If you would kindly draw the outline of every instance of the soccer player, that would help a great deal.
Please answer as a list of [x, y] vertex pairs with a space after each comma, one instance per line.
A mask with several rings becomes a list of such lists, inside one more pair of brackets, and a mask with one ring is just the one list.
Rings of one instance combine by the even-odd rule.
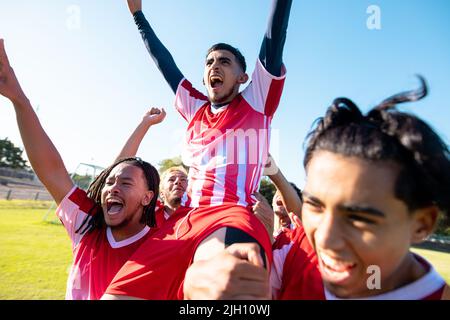
[[[122, 158], [103, 171], [89, 187], [87, 192], [74, 185], [57, 150], [43, 129], [28, 99], [22, 89], [8, 60], [4, 47], [4, 41], [0, 38], [0, 94], [9, 99], [14, 105], [19, 129], [31, 166], [53, 198], [58, 206], [56, 212], [72, 241], [73, 261], [67, 283], [66, 299], [100, 299], [116, 273], [128, 259], [133, 252], [149, 237], [154, 221], [154, 215], [159, 183], [159, 175], [154, 167], [138, 158]], [[146, 128], [161, 121], [163, 117], [161, 111], [150, 115], [144, 120]]]
[[[106, 298], [122, 298], [131, 297], [147, 299], [182, 299], [182, 283], [185, 271], [192, 261], [207, 259], [231, 244], [251, 240], [262, 245], [262, 254], [269, 265], [271, 261], [271, 243], [265, 229], [251, 211], [251, 207], [256, 201], [253, 194], [257, 191], [268, 152], [271, 120], [278, 106], [285, 78], [282, 55], [292, 0], [275, 0], [267, 31], [264, 38], [251, 82], [241, 94], [238, 88], [248, 80], [245, 59], [238, 49], [222, 42], [209, 48], [206, 58], [203, 78], [208, 97], [194, 89], [175, 64], [173, 58], [157, 37], [142, 13], [142, 0], [128, 0], [128, 5], [150, 54], [175, 94], [175, 107], [188, 123], [186, 146], [182, 159], [190, 166], [188, 182], [188, 200], [181, 204], [190, 211], [183, 219], [161, 231], [161, 238], [166, 240], [162, 246], [148, 241], [122, 269], [108, 289]], [[173, 252], [179, 252], [174, 259]]]
[[[274, 236], [278, 235], [284, 229], [292, 229], [296, 226], [291, 220], [289, 216], [289, 212], [284, 205], [281, 192], [278, 188], [273, 198], [272, 205], [273, 210], [275, 215], [274, 222]], [[297, 194], [300, 200], [302, 196], [301, 191], [295, 184], [291, 182], [290, 184]], [[301, 210], [294, 213], [299, 216], [300, 216]]]
[[[303, 299], [320, 298], [321, 292], [325, 299], [402, 299], [415, 300], [450, 299], [450, 288], [427, 260], [410, 251], [410, 246], [421, 242], [433, 232], [439, 213], [448, 215], [450, 210], [450, 155], [448, 147], [429, 125], [416, 116], [398, 111], [395, 104], [419, 100], [427, 94], [426, 82], [422, 79], [422, 87], [418, 90], [398, 94], [384, 101], [364, 116], [359, 109], [351, 100], [344, 98], [336, 99], [310, 135], [304, 160], [307, 178], [303, 194], [302, 222], [294, 231], [294, 237], [274, 255], [275, 275], [279, 276], [278, 283], [273, 281], [279, 299]], [[226, 280], [227, 276], [234, 275], [233, 263], [240, 264], [245, 263], [229, 256], [227, 262], [227, 272], [220, 276], [212, 269], [214, 261], [204, 261], [200, 264], [193, 264], [186, 277], [185, 284], [186, 297], [217, 298], [235, 284], [228, 286], [227, 282], [240, 281], [240, 276]], [[243, 249], [235, 249], [241, 258], [247, 256]], [[214, 277], [214, 281], [208, 281], [207, 268]], [[196, 282], [195, 276], [202, 274], [202, 283]], [[251, 294], [253, 288], [246, 289], [241, 294]], [[314, 275], [320, 272], [321, 281]], [[255, 249], [246, 248], [247, 252]]]
[[187, 192], [186, 194], [188, 177], [186, 170], [181, 166], [175, 166], [167, 169], [161, 174], [160, 195], [161, 202], [158, 202], [155, 214], [157, 226], [159, 226], [172, 216], [175, 211], [180, 207], [182, 201], [187, 198]]

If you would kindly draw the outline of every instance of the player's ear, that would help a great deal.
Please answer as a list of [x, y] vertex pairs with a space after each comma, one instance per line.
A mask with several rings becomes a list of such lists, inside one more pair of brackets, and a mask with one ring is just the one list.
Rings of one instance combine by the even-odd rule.
[[238, 81], [239, 84], [244, 84], [248, 81], [249, 77], [247, 73], [243, 73], [239, 76]]
[[149, 190], [149, 191], [146, 192], [141, 201], [142, 206], [146, 206], [150, 203], [154, 196], [154, 192]]
[[414, 212], [412, 217], [413, 221], [411, 233], [411, 243], [416, 244], [421, 242], [427, 237], [432, 234], [437, 223], [438, 218], [439, 214], [439, 209], [435, 206], [431, 206], [419, 209]]

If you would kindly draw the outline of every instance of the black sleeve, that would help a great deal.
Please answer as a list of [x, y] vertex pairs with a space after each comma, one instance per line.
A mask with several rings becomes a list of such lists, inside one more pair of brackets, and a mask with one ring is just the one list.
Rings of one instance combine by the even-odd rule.
[[256, 243], [260, 246], [260, 251], [264, 266], [267, 269], [265, 250], [263, 248], [257, 241], [256, 239], [249, 235], [245, 232], [239, 229], [231, 227], [227, 227], [226, 229], [225, 240], [225, 248], [235, 243]]
[[292, 0], [273, 0], [271, 13], [269, 18], [268, 27], [261, 46], [259, 57], [260, 60], [266, 69], [270, 73], [275, 76], [281, 76], [282, 57], [286, 36]]
[[176, 65], [172, 56], [165, 46], [159, 40], [146, 19], [141, 10], [134, 13], [134, 19], [147, 49], [154, 61], [173, 91], [175, 93], [180, 82], [184, 77], [180, 70]]

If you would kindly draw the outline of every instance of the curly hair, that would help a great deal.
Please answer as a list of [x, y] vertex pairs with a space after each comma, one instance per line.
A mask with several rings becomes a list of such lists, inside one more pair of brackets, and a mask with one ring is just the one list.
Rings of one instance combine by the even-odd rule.
[[418, 89], [397, 94], [385, 100], [375, 107], [364, 116], [355, 103], [346, 98], [336, 98], [328, 109], [324, 117], [318, 119], [313, 130], [309, 133], [305, 142], [307, 144], [304, 162], [305, 169], [316, 151], [323, 150], [347, 156], [353, 156], [372, 161], [392, 161], [400, 165], [401, 169], [396, 181], [395, 190], [395, 196], [406, 203], [410, 211], [432, 205], [436, 205], [448, 217], [450, 206], [450, 165], [449, 148], [434, 130], [426, 123], [415, 115], [397, 111], [396, 104], [420, 100], [426, 96], [428, 91], [424, 77], [418, 76], [422, 86]]

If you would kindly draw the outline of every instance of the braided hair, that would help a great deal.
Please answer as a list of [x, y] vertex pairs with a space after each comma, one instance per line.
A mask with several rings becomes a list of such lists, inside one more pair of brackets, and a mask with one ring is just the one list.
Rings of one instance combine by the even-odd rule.
[[137, 157], [121, 158], [100, 173], [90, 185], [87, 191], [88, 197], [95, 201], [96, 205], [90, 211], [76, 232], [82, 234], [101, 228], [105, 226], [105, 222], [103, 210], [101, 204], [101, 196], [106, 180], [113, 169], [118, 165], [122, 163], [126, 163], [142, 169], [147, 182], [148, 189], [154, 192], [154, 196], [148, 205], [144, 206], [144, 211], [140, 222], [152, 227], [156, 225], [155, 211], [159, 190], [160, 178], [157, 170], [150, 164]]
[[304, 161], [305, 169], [312, 158], [315, 151], [323, 150], [347, 156], [353, 156], [372, 161], [392, 161], [400, 165], [401, 169], [395, 185], [395, 196], [406, 203], [410, 211], [432, 205], [436, 205], [445, 215], [449, 217], [450, 203], [450, 159], [449, 148], [433, 129], [421, 119], [411, 114], [401, 112], [396, 109], [397, 104], [419, 100], [425, 97], [428, 91], [424, 77], [418, 76], [421, 85], [418, 89], [397, 94], [385, 100], [375, 107], [364, 116], [355, 103], [346, 98], [336, 98], [328, 109], [324, 117], [318, 119], [313, 129], [308, 135], [306, 141], [307, 146]]

